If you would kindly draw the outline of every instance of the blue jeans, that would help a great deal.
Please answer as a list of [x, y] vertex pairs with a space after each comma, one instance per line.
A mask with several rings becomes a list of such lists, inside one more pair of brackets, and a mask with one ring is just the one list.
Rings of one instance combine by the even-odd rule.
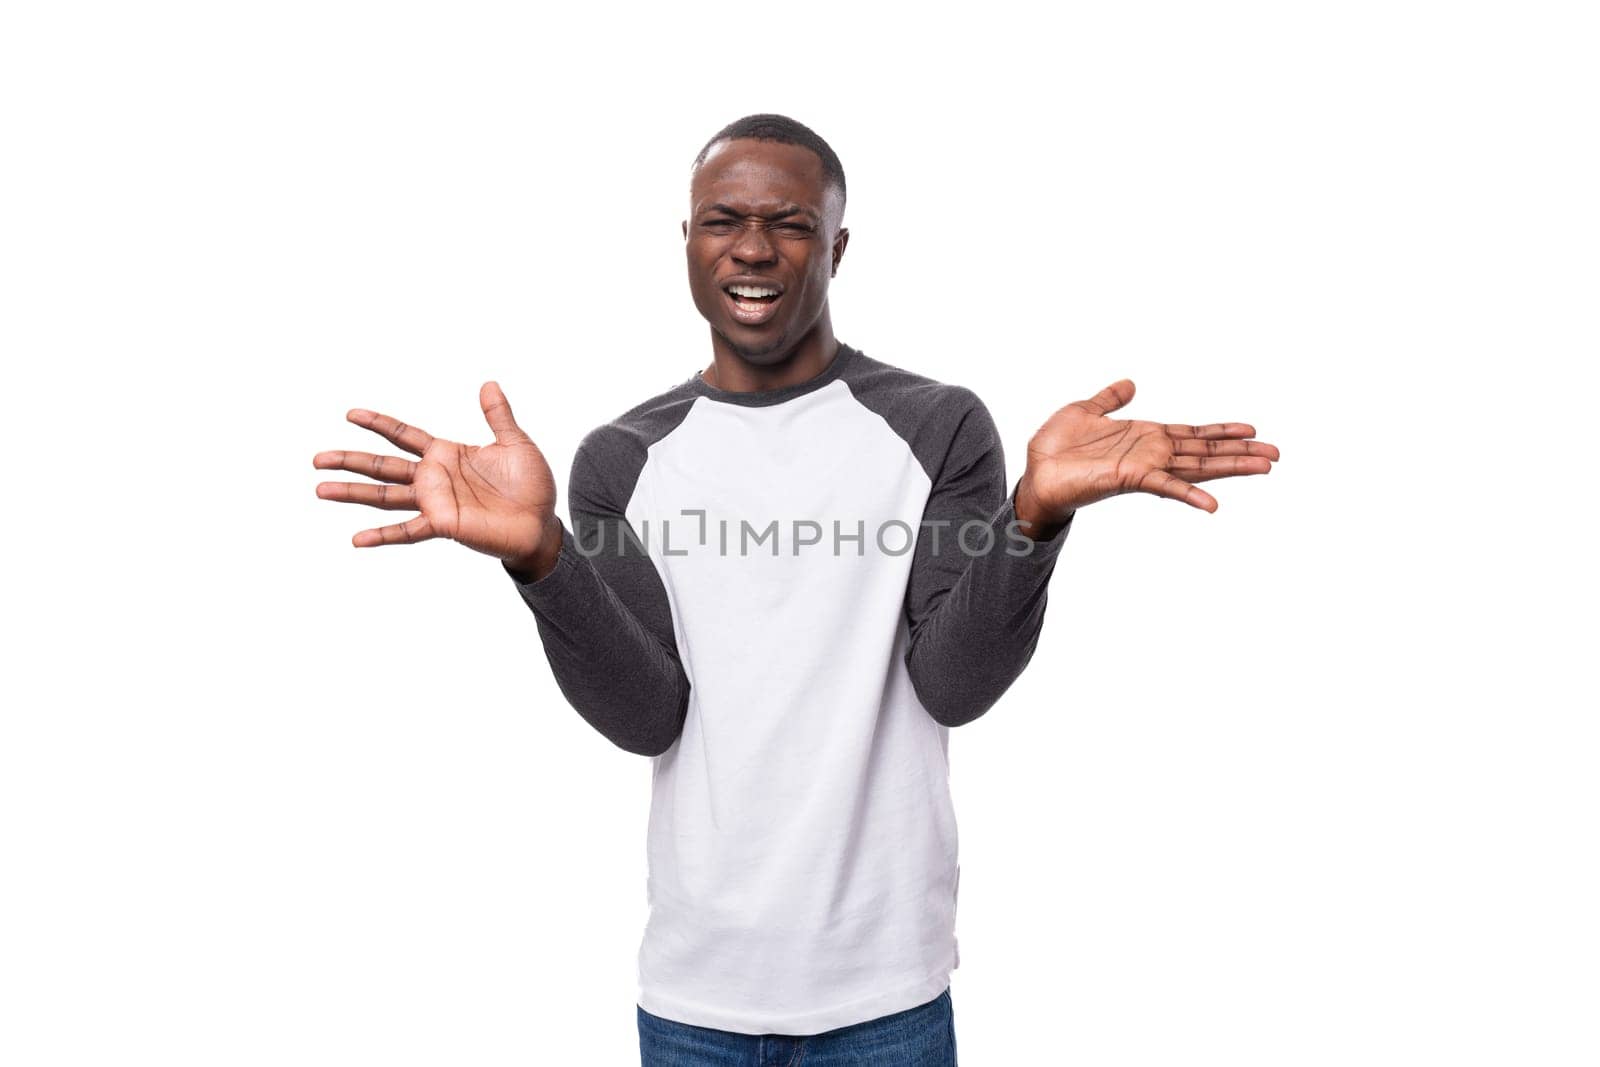
[[930, 1002], [900, 1012], [818, 1034], [805, 1036], [748, 1035], [690, 1025], [661, 1018], [637, 1007], [642, 1067], [957, 1067], [953, 1009], [949, 988]]

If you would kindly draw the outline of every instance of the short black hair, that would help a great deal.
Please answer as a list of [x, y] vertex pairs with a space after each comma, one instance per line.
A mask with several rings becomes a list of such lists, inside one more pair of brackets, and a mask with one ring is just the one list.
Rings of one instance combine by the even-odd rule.
[[846, 181], [842, 164], [832, 148], [822, 137], [803, 124], [784, 115], [765, 113], [745, 116], [727, 125], [708, 140], [695, 159], [692, 169], [697, 169], [706, 159], [713, 147], [721, 142], [739, 139], [766, 141], [799, 146], [811, 151], [820, 159], [827, 184], [837, 186], [843, 202], [846, 198]]

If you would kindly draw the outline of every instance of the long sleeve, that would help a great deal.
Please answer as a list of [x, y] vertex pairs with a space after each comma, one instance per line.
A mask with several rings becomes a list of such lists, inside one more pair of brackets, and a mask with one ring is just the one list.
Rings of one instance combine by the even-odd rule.
[[625, 751], [653, 757], [666, 751], [682, 731], [691, 687], [678, 655], [668, 597], [655, 565], [642, 549], [623, 513], [627, 501], [617, 498], [617, 464], [610, 461], [598, 435], [590, 435], [577, 450], [568, 487], [572, 527], [562, 526], [562, 544], [555, 568], [540, 580], [514, 583], [535, 616], [539, 635], [556, 681], [570, 704], [598, 731]]
[[953, 728], [976, 719], [996, 703], [1030, 661], [1042, 627], [1049, 580], [1076, 513], [1049, 540], [1033, 542], [1015, 524], [1015, 485], [1007, 495], [1004, 452], [992, 417], [977, 397], [962, 389], [965, 411], [933, 485], [916, 546], [906, 604], [910, 633], [907, 665], [919, 700], [937, 722]]

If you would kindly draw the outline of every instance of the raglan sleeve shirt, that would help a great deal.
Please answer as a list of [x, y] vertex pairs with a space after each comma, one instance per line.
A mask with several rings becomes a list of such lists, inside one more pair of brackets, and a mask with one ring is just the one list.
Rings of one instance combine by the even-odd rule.
[[937, 997], [960, 962], [954, 922], [959, 878], [957, 827], [949, 787], [948, 731], [989, 711], [1029, 662], [1040, 635], [1049, 580], [1071, 524], [1035, 543], [1017, 525], [999, 434], [973, 391], [913, 373], [843, 345], [828, 369], [808, 381], [755, 393], [723, 392], [694, 375], [588, 434], [576, 452], [567, 494], [571, 517], [554, 570], [538, 581], [520, 584], [561, 691], [586, 720], [622, 749], [654, 756], [647, 844], [649, 917], [639, 951], [639, 1007], [666, 1019], [747, 1034], [815, 1034], [905, 1010]]

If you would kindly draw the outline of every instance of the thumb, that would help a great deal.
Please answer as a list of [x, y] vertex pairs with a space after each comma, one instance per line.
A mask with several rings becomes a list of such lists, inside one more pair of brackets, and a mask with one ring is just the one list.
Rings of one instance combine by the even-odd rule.
[[1089, 400], [1080, 402], [1080, 406], [1094, 414], [1103, 415], [1121, 408], [1133, 398], [1135, 391], [1134, 383], [1129, 379], [1124, 378], [1106, 387]]
[[511, 407], [497, 381], [488, 381], [480, 388], [480, 405], [487, 421], [495, 436], [496, 442], [501, 445], [529, 441], [528, 437], [516, 423]]

